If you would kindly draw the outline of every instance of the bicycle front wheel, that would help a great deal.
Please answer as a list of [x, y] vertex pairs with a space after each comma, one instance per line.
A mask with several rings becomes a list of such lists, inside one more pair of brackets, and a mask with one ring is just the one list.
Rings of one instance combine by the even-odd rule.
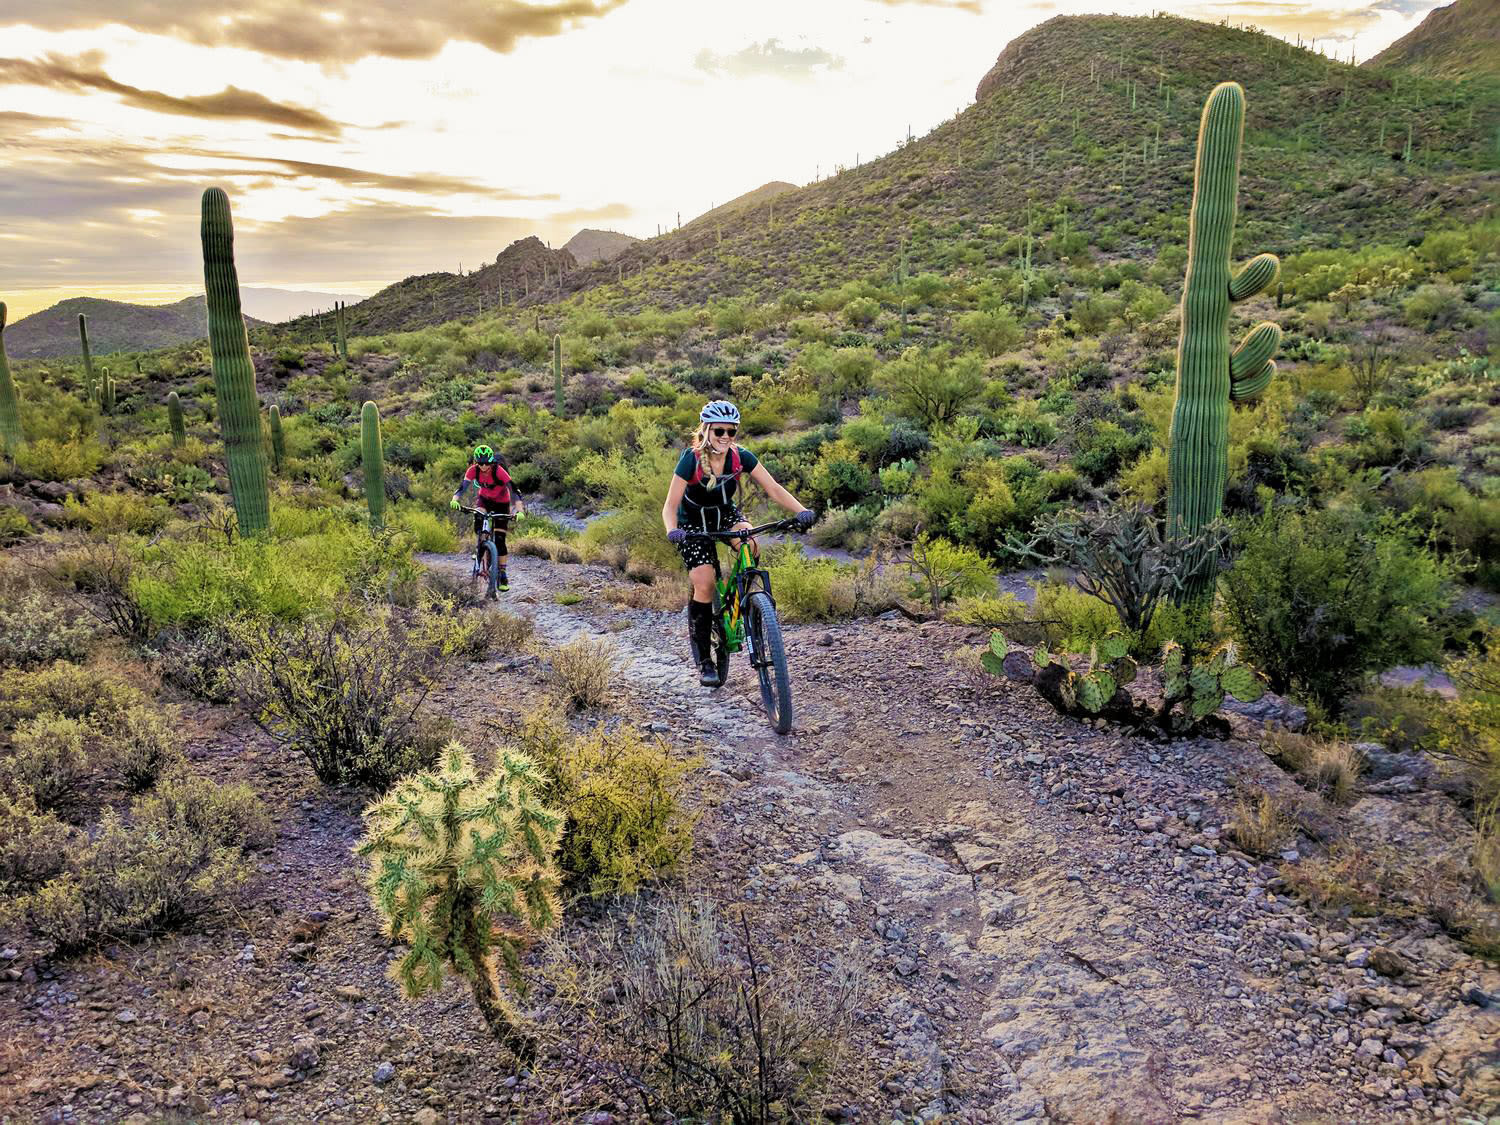
[[499, 565], [497, 548], [493, 541], [487, 540], [481, 545], [487, 562], [487, 572], [481, 577], [476, 575], [476, 586], [482, 581], [486, 587], [485, 598], [489, 600], [494, 600], [498, 599], [497, 586]]
[[752, 644], [752, 661], [758, 674], [763, 705], [776, 733], [783, 735], [788, 733], [792, 726], [793, 708], [781, 629], [774, 604], [767, 593], [759, 591], [750, 595], [745, 606], [746, 625]]

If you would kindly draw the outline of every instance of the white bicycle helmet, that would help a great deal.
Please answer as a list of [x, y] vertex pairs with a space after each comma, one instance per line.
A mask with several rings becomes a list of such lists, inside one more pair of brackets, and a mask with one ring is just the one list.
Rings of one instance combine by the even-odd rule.
[[700, 413], [700, 420], [704, 423], [712, 424], [717, 423], [738, 425], [740, 421], [740, 413], [738, 409], [733, 403], [723, 400], [715, 400], [707, 403]]

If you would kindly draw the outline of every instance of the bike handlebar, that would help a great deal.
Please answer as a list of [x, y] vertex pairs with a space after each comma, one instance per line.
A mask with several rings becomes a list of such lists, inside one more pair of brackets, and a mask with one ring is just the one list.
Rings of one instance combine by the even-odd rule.
[[746, 529], [715, 532], [708, 532], [687, 530], [687, 538], [703, 538], [719, 540], [744, 539], [763, 532], [795, 529], [799, 525], [795, 516], [782, 520]]
[[460, 505], [457, 510], [461, 512], [474, 515], [485, 516], [497, 519], [514, 520], [520, 517], [513, 513], [490, 512], [471, 507]]

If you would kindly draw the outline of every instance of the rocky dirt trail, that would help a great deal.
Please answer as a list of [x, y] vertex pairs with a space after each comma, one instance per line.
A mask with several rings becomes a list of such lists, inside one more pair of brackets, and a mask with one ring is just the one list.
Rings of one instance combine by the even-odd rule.
[[[746, 911], [768, 964], [855, 965], [863, 981], [825, 1115], [839, 1121], [1213, 1122], [1468, 1120], [1500, 1099], [1500, 975], [1426, 922], [1355, 918], [1326, 922], [1283, 894], [1275, 868], [1239, 853], [1224, 838], [1237, 782], [1296, 788], [1247, 740], [1151, 743], [1059, 718], [1021, 687], [964, 672], [951, 655], [979, 633], [901, 618], [786, 629], [798, 719], [789, 737], [772, 734], [742, 659], [721, 691], [701, 689], [686, 663], [682, 614], [620, 608], [606, 598], [614, 571], [516, 557], [503, 609], [532, 618], [538, 637], [555, 644], [581, 634], [612, 636], [624, 661], [623, 692], [605, 721], [632, 720], [705, 757], [693, 780], [701, 805], [695, 852], [681, 879], [690, 892]], [[254, 893], [213, 932], [108, 948], [83, 961], [49, 964], [17, 949], [0, 950], [0, 1121], [222, 1120], [277, 1122], [623, 1120], [595, 1076], [561, 1062], [530, 1077], [499, 1057], [461, 986], [410, 1003], [385, 974], [401, 951], [379, 932], [350, 856], [366, 795], [322, 788], [305, 766], [230, 708], [187, 703], [194, 765], [220, 780], [249, 780], [265, 797], [281, 829]], [[431, 702], [477, 735], [544, 702], [548, 672], [535, 656], [513, 653], [469, 669]], [[585, 942], [604, 912], [581, 905], [566, 922]], [[428, 566], [462, 576], [467, 559], [431, 555]]]

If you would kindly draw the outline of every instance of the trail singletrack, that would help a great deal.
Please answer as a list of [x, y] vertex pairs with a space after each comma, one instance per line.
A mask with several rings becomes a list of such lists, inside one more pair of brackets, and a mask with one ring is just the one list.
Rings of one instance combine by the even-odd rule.
[[[770, 731], [748, 663], [736, 657], [724, 689], [702, 689], [686, 660], [684, 614], [621, 609], [601, 596], [619, 577], [607, 569], [513, 558], [507, 609], [532, 617], [538, 634], [554, 644], [584, 634], [612, 636], [624, 663], [622, 713], [706, 755], [699, 847], [687, 881], [757, 905], [764, 917], [782, 918], [785, 942], [842, 951], [863, 963], [869, 983], [862, 1045], [878, 1063], [879, 1084], [865, 1108], [957, 1120], [1125, 1121], [1428, 1118], [1454, 1103], [1404, 1076], [1404, 1049], [1428, 1041], [1439, 1010], [1500, 1037], [1500, 1014], [1433, 999], [1483, 968], [1427, 929], [1388, 930], [1369, 920], [1326, 924], [1274, 890], [1276, 869], [1235, 852], [1222, 837], [1237, 779], [1281, 780], [1254, 744], [1234, 741], [1147, 742], [1060, 718], [1019, 686], [958, 671], [950, 654], [978, 633], [935, 623], [918, 626], [897, 615], [853, 624], [785, 628], [797, 723], [786, 738]], [[1431, 970], [1412, 988], [1349, 965], [1350, 955], [1376, 946], [1399, 948]], [[564, 590], [583, 599], [567, 607], [554, 600]], [[467, 567], [439, 556], [428, 565]]]

